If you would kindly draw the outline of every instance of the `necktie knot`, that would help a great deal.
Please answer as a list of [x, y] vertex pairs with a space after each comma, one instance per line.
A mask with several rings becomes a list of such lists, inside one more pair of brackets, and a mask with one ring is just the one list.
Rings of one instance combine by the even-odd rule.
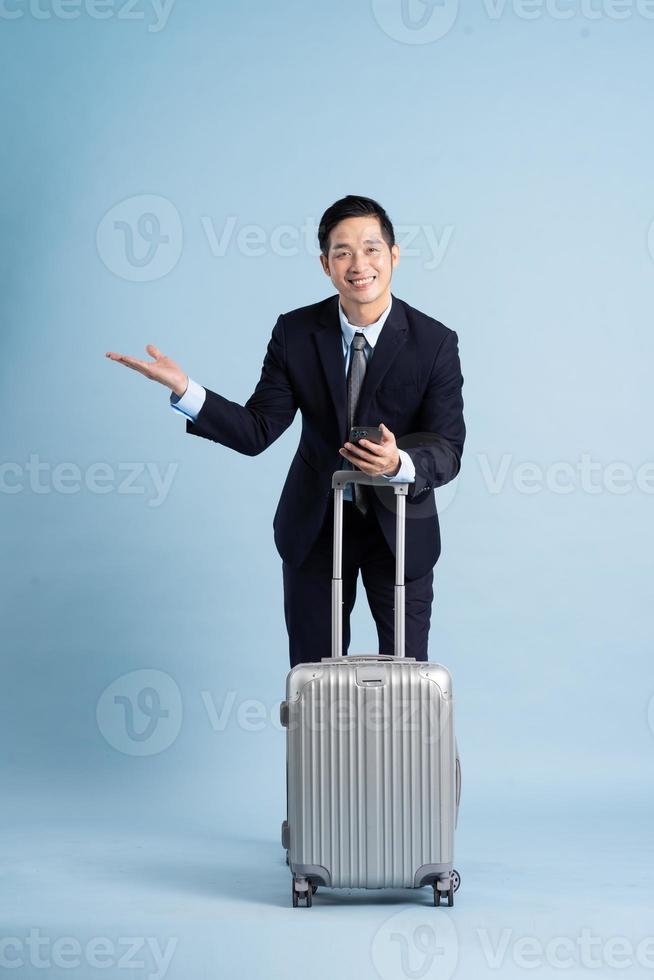
[[365, 337], [363, 333], [357, 332], [354, 336], [352, 340], [352, 345], [355, 350], [363, 350], [367, 342]]

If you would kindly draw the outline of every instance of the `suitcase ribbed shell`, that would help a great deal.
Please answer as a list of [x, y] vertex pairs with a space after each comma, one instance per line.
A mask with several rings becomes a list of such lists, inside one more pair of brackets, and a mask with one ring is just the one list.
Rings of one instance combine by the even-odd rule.
[[437, 663], [378, 657], [345, 657], [296, 667], [288, 674], [287, 697], [288, 840], [290, 870], [300, 875], [311, 874], [333, 887], [415, 887], [452, 867], [457, 798], [451, 681], [448, 670]]

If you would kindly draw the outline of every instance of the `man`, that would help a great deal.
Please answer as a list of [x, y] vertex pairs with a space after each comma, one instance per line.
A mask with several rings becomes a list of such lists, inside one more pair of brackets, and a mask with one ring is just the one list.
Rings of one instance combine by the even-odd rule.
[[[392, 224], [384, 209], [372, 199], [350, 195], [336, 202], [323, 214], [318, 231], [322, 267], [338, 294], [280, 316], [272, 332], [258, 385], [244, 406], [200, 386], [152, 344], [145, 347], [155, 361], [145, 361], [110, 352], [105, 355], [170, 388], [172, 407], [186, 416], [186, 431], [251, 456], [262, 452], [289, 427], [298, 408], [302, 416], [302, 432], [273, 521], [275, 543], [283, 561], [284, 602], [291, 666], [330, 656], [333, 504], [330, 479], [334, 470], [353, 467], [392, 481], [408, 482], [406, 541], [406, 656], [426, 661], [433, 591], [433, 568], [440, 554], [439, 528], [433, 489], [452, 480], [459, 471], [465, 436], [461, 374], [456, 333], [390, 294], [392, 273], [400, 258]], [[380, 654], [393, 654], [395, 498], [392, 488], [349, 486], [345, 490], [343, 566], [343, 652], [347, 653], [359, 570], [377, 628]], [[351, 425], [381, 427], [382, 443], [362, 440], [355, 446], [349, 439]]]

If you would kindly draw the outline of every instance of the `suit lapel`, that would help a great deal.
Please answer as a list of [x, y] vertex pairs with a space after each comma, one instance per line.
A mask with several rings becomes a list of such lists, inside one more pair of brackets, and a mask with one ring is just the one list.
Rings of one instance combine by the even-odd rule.
[[314, 336], [328, 389], [333, 403], [337, 421], [339, 435], [344, 435], [346, 428], [346, 403], [347, 399], [345, 369], [340, 322], [338, 312], [338, 294], [326, 300], [318, 319], [320, 326], [315, 332]]
[[379, 385], [389, 370], [399, 352], [406, 342], [408, 331], [405, 314], [398, 301], [394, 295], [391, 311], [381, 331], [368, 364], [357, 408], [357, 423], [368, 425], [377, 425], [380, 419], [368, 417], [370, 406]]
[[[326, 301], [318, 318], [319, 328], [313, 333], [337, 419], [339, 433], [347, 438], [347, 393], [342, 338], [338, 308], [339, 298], [337, 294]], [[357, 415], [360, 424], [373, 424], [366, 416], [377, 388], [388, 371], [407, 338], [407, 326], [406, 317], [398, 299], [394, 295], [391, 311], [382, 329], [369, 362], [359, 400]]]

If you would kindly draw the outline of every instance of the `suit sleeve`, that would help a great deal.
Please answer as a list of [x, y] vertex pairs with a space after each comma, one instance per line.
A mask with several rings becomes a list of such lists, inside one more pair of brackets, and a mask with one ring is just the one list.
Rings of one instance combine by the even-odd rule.
[[459, 472], [466, 432], [463, 415], [462, 378], [458, 349], [458, 338], [456, 333], [450, 329], [441, 345], [434, 361], [429, 384], [417, 417], [417, 433], [397, 442], [410, 455], [415, 467], [415, 482], [409, 486], [408, 501], [421, 501], [426, 493], [451, 481]]
[[279, 316], [273, 331], [264, 360], [260, 378], [253, 393], [243, 406], [209, 389], [206, 390], [206, 398], [195, 421], [186, 421], [186, 432], [210, 439], [245, 455], [254, 456], [262, 452], [278, 438], [291, 424], [297, 410], [295, 395], [286, 370], [286, 351], [283, 316]]

